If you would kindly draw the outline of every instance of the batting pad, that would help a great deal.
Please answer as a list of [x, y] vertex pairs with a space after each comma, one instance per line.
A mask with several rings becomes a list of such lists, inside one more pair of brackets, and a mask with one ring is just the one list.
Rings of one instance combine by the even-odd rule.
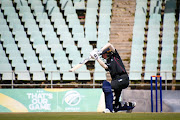
[[104, 81], [103, 82], [102, 88], [105, 95], [105, 100], [106, 108], [108, 108], [112, 113], [113, 109], [113, 94], [111, 88], [111, 84], [107, 81], [106, 80]]

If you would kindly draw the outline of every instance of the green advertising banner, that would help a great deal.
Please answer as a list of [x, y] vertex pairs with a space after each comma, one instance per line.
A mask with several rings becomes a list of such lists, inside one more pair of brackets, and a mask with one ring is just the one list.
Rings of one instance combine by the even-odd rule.
[[74, 88], [76, 89], [0, 89], [0, 112], [100, 112], [105, 109], [104, 97], [104, 93], [103, 95], [102, 89], [78, 89]]

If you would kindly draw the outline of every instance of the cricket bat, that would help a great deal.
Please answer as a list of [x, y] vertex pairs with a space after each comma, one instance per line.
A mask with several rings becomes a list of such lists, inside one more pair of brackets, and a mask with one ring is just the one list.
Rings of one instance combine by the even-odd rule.
[[91, 57], [90, 55], [88, 58], [86, 58], [78, 64], [71, 69], [70, 68], [69, 72], [73, 72], [81, 67], [92, 58]]

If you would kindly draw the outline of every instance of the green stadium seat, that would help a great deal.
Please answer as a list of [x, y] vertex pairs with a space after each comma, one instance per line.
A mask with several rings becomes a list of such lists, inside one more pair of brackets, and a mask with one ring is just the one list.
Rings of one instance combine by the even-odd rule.
[[[59, 67], [62, 74], [63, 73], [69, 71], [71, 68], [70, 64], [65, 62], [61, 62], [59, 59], [57, 62], [57, 67]], [[62, 58], [62, 60], [66, 61], [65, 60], [65, 59]]]
[[55, 64], [50, 62], [49, 61], [46, 65], [45, 63], [45, 72], [56, 71], [57, 71], [57, 68]]
[[59, 45], [61, 47], [60, 50], [62, 47], [60, 43], [58, 38], [50, 38], [52, 39], [48, 39], [48, 46], [49, 48], [53, 48], [55, 45]]
[[152, 78], [150, 77], [157, 74], [157, 64], [155, 63], [151, 63], [150, 65], [150, 63], [146, 65], [145, 68], [145, 73], [144, 80], [149, 80]]
[[53, 72], [48, 72], [48, 80], [61, 80], [60, 73], [59, 71], [51, 71]]
[[72, 72], [64, 72], [63, 75], [62, 80], [65, 81], [75, 81], [76, 79], [75, 74]]
[[93, 48], [91, 45], [87, 45], [87, 46], [81, 48], [81, 54], [83, 54], [83, 58], [85, 58], [89, 57], [90, 52], [94, 49]]
[[23, 64], [24, 64], [24, 61], [22, 57], [16, 57], [16, 59], [13, 59], [11, 65], [14, 67], [18, 66], [20, 63]]
[[7, 24], [2, 22], [0, 25], [0, 31], [9, 31], [9, 29], [7, 25], [5, 25]]
[[2, 80], [15, 80], [15, 76], [13, 72], [12, 71], [11, 65], [9, 63], [7, 64], [0, 64], [0, 73], [2, 73]]
[[46, 80], [45, 75], [46, 74], [42, 71], [34, 71], [36, 72], [31, 72], [33, 75], [33, 79], [32, 77], [33, 81], [42, 81]]
[[[131, 53], [130, 68], [129, 76], [130, 80], [141, 80], [142, 66], [143, 53], [142, 49], [139, 50], [135, 48], [133, 49], [132, 47]], [[141, 48], [140, 46], [139, 48]]]
[[[45, 70], [52, 69], [54, 68], [55, 64], [54, 64], [53, 58], [51, 56], [45, 56], [45, 57], [43, 57], [43, 59], [42, 59], [42, 67], [45, 68]], [[52, 65], [52, 68], [51, 67], [50, 65]], [[54, 70], [57, 70], [57, 69], [54, 69]], [[51, 64], [49, 65], [49, 64]]]
[[105, 71], [103, 67], [102, 69], [102, 67], [96, 60], [95, 65], [95, 69], [93, 77], [94, 80], [97, 81], [102, 80], [100, 81], [105, 80], [106, 80], [106, 71]]
[[9, 59], [12, 60], [18, 58], [16, 57], [21, 57], [21, 55], [19, 51], [17, 50], [11, 50], [13, 51], [9, 51]]
[[87, 48], [85, 47], [89, 45], [89, 41], [87, 39], [83, 38], [80, 38], [76, 41], [78, 41], [77, 46], [79, 48], [84, 48], [82, 47]]
[[[60, 21], [61, 24], [62, 24], [62, 21], [65, 24], [65, 21], [63, 17], [61, 12], [55, 12], [55, 13], [54, 12], [51, 14], [51, 21], [53, 21], [55, 24], [56, 22]], [[61, 20], [61, 21], [60, 20]], [[59, 24], [60, 25], [60, 24]]]
[[80, 57], [76, 57], [78, 58], [73, 58], [72, 61], [72, 66], [74, 66], [80, 63], [83, 59]]
[[86, 65], [83, 65], [82, 67], [76, 70], [76, 71], [78, 74], [78, 80], [91, 80], [91, 77], [90, 72], [91, 71], [87, 70]]
[[33, 81], [41, 81], [45, 80], [45, 74], [42, 70], [42, 68], [40, 64], [39, 63], [37, 64], [32, 64], [30, 67], [30, 73], [33, 74], [33, 78], [32, 76]]
[[32, 57], [36, 57], [35, 51], [30, 49], [27, 49], [23, 51], [23, 56], [24, 60], [26, 60]]
[[38, 58], [35, 56], [34, 56], [27, 57], [27, 58], [26, 62], [27, 60], [26, 64], [28, 68], [29, 67], [34, 64], [39, 64]]
[[70, 54], [71, 53], [76, 52], [74, 51], [78, 51], [77, 47], [74, 45], [72, 44], [67, 47], [66, 48], [66, 53]]
[[17, 25], [19, 24], [15, 25], [11, 28], [13, 28], [13, 32], [11, 33], [15, 34], [20, 31], [22, 31], [20, 32], [24, 31], [24, 27], [21, 25]]
[[25, 13], [27, 14], [23, 14], [22, 17], [22, 22], [25, 22], [29, 20], [33, 20], [34, 18], [32, 13]]
[[61, 44], [52, 44], [51, 47], [51, 53], [54, 53], [55, 54], [61, 51], [63, 51], [64, 52]]
[[[9, 62], [7, 57], [6, 56], [1, 56], [0, 63], [1, 64], [8, 64]], [[1, 54], [0, 53], [0, 55], [1, 55]]]
[[70, 60], [74, 60], [75, 59], [81, 58], [80, 53], [79, 51], [72, 51], [74, 52], [69, 53], [68, 59]]
[[[63, 37], [63, 48], [67, 48], [69, 45], [74, 44], [74, 40], [70, 37], [70, 39], [67, 35], [67, 39], [64, 39]], [[61, 39], [62, 39], [62, 38], [61, 37]]]
[[14, 38], [8, 36], [5, 38], [0, 39], [3, 41], [3, 47], [6, 47], [10, 44], [15, 44], [15, 42]]
[[15, 74], [17, 74], [17, 80], [30, 80], [30, 75], [27, 69], [26, 64], [25, 64], [21, 62], [17, 63], [16, 63], [14, 67], [15, 67]]
[[74, 0], [74, 8], [77, 10], [82, 10], [86, 9], [85, 5], [85, 1], [84, 0], [78, 1], [80, 0]]
[[87, 6], [85, 7], [90, 8], [96, 8], [97, 10], [98, 6], [98, 0], [91, 0], [87, 2]]
[[31, 12], [30, 7], [28, 6], [20, 6], [19, 9], [19, 15], [22, 16], [26, 14], [32, 13]]
[[28, 6], [28, 2], [25, 0], [14, 0], [14, 1], [16, 4], [17, 9], [19, 10], [21, 6]]
[[51, 54], [49, 50], [43, 50], [45, 51], [40, 51], [39, 54], [39, 60], [43, 61], [43, 60], [47, 58], [51, 59], [51, 57], [52, 59]]
[[180, 51], [178, 51], [177, 59], [176, 70], [176, 81], [180, 80]]
[[42, 13], [37, 13], [36, 16], [36, 21], [39, 22], [42, 20], [47, 19], [48, 19], [48, 17], [46, 13], [44, 12]]
[[36, 46], [36, 53], [40, 53], [42, 51], [48, 51], [47, 45], [43, 44], [41, 45]]

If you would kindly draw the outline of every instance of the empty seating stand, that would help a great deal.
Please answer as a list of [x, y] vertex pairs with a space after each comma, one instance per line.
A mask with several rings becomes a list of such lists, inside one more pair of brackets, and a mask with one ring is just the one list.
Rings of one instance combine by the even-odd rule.
[[175, 37], [174, 39], [175, 29], [175, 15], [176, 1], [174, 0], [170, 1], [166, 1], [165, 10], [164, 19], [163, 30], [162, 45], [161, 62], [161, 73], [162, 79], [167, 80], [172, 80], [173, 78], [173, 62], [174, 46], [174, 41]]
[[[177, 59], [176, 70], [176, 79], [177, 81], [180, 80], [180, 48], [179, 50], [180, 46], [180, 36], [178, 36], [178, 41], [177, 46], [178, 48], [177, 52], [177, 56], [176, 61]], [[180, 29], [178, 32], [178, 35], [180, 35]], [[179, 25], [180, 28], [180, 23]], [[178, 21], [180, 22], [180, 20]]]
[[143, 53], [144, 42], [144, 38], [145, 30], [144, 32], [146, 17], [147, 1], [145, 0], [137, 0], [136, 3], [136, 7], [134, 23], [133, 33], [133, 37], [131, 51], [130, 69], [129, 75], [131, 81], [132, 80], [141, 80], [142, 67]]
[[[59, 1], [53, 0], [0, 0], [1, 8], [0, 17], [0, 33], [1, 49], [0, 63], [1, 67], [0, 74], [2, 80], [11, 80], [40, 81], [42, 82], [52, 80], [67, 80], [65, 81], [83, 80], [87, 81], [92, 79], [90, 72], [85, 66], [76, 73], [69, 73], [68, 70], [78, 63], [83, 59], [89, 56], [89, 52], [93, 50], [93, 46], [89, 44], [89, 41], [93, 41], [98, 42], [96, 47], [100, 48], [108, 42], [110, 38], [110, 28], [112, 9], [112, 0], [101, 1], [95, 0], [84, 1], [84, 0], [79, 1], [77, 0], [70, 1], [64, 0]], [[81, 25], [77, 15], [76, 10], [81, 10], [86, 8], [86, 13], [85, 26]], [[102, 80], [106, 79], [106, 73], [104, 70], [101, 75], [94, 75], [95, 80]], [[99, 72], [98, 67], [95, 71]]]
[[152, 0], [150, 3], [150, 16], [148, 28], [150, 29], [148, 29], [147, 40], [146, 55], [145, 72], [144, 80], [150, 80], [150, 79], [152, 75], [156, 75], [157, 73], [158, 64], [158, 60], [159, 48], [158, 50], [159, 45], [159, 41], [160, 27], [161, 18], [161, 14], [159, 14], [159, 10], [161, 7], [161, 2], [163, 2], [159, 0], [157, 1]]

